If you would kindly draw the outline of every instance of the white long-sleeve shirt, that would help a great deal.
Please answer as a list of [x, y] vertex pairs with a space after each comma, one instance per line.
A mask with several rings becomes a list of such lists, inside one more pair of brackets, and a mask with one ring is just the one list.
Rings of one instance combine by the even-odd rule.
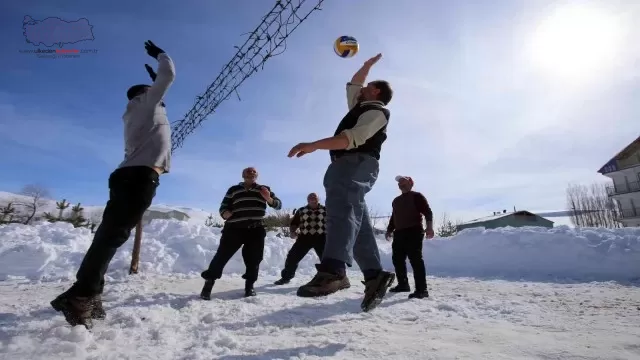
[[164, 97], [175, 78], [175, 69], [172, 59], [165, 53], [160, 53], [157, 59], [159, 64], [155, 81], [146, 92], [137, 96], [129, 101], [123, 116], [124, 125], [125, 159], [118, 167], [146, 166], [162, 170], [165, 173], [169, 172], [171, 164], [171, 128], [167, 116], [165, 107], [161, 105]]
[[[349, 140], [349, 144], [346, 150], [356, 148], [362, 145], [377, 132], [386, 125], [388, 121], [383, 112], [377, 109], [371, 109], [360, 115], [356, 124], [353, 128], [342, 131], [342, 132]], [[357, 99], [363, 86], [362, 84], [357, 84], [349, 82], [346, 86], [347, 101], [349, 110], [350, 110], [358, 103]], [[384, 106], [383, 102], [379, 101], [366, 101], [361, 103], [362, 105], [371, 104], [379, 104], [380, 106]]]

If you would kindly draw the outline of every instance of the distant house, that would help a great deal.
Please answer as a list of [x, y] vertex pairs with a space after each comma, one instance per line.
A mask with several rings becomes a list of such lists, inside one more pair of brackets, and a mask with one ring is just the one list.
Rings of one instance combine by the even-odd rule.
[[149, 224], [152, 220], [159, 219], [173, 219], [181, 221], [186, 221], [190, 218], [188, 214], [177, 210], [169, 209], [148, 209], [144, 214], [142, 220], [143, 224]]
[[528, 211], [519, 211], [507, 213], [506, 210], [500, 213], [494, 213], [493, 215], [473, 220], [455, 226], [458, 231], [469, 228], [482, 227], [489, 229], [493, 229], [503, 227], [516, 227], [533, 226], [551, 228], [553, 227], [554, 222]]
[[607, 187], [607, 192], [610, 198], [619, 203], [621, 211], [621, 217], [619, 220], [626, 227], [636, 227], [640, 226], [640, 136], [623, 149], [598, 170], [599, 173], [611, 179], [613, 183]]

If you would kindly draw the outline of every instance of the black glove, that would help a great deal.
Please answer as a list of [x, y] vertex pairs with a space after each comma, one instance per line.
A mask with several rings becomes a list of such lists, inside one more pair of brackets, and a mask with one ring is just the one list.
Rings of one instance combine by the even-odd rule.
[[145, 63], [145, 67], [148, 73], [152, 80], [154, 82], [157, 76], [157, 75], [153, 69], [152, 69], [150, 65], [146, 64]]
[[145, 50], [147, 51], [148, 55], [156, 59], [157, 59], [157, 57], [160, 53], [164, 53], [164, 51], [155, 45], [152, 41], [148, 40], [145, 43]]

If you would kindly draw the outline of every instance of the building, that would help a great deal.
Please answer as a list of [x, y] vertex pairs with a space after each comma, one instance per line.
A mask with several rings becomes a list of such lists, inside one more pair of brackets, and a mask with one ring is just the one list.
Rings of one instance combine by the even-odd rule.
[[152, 220], [159, 219], [173, 219], [181, 221], [186, 221], [190, 218], [188, 214], [177, 210], [171, 209], [165, 209], [149, 208], [144, 214], [142, 220], [143, 224], [149, 224]]
[[607, 187], [607, 194], [620, 205], [621, 212], [619, 221], [626, 227], [635, 227], [640, 226], [640, 136], [623, 149], [597, 171], [601, 174], [613, 180], [612, 184]]
[[517, 227], [532, 226], [549, 228], [553, 227], [554, 222], [532, 213], [528, 211], [517, 211], [508, 213], [504, 209], [503, 212], [494, 213], [493, 215], [473, 220], [460, 224], [456, 225], [457, 232], [469, 228], [482, 227], [489, 229], [493, 229], [503, 227]]

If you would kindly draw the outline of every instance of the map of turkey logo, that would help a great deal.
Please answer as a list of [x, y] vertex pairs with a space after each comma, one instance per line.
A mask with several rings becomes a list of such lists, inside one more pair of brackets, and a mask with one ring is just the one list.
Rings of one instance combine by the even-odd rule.
[[49, 17], [42, 20], [36, 20], [29, 16], [25, 16], [23, 22], [23, 33], [27, 42], [35, 46], [43, 45], [47, 47], [57, 46], [61, 48], [66, 44], [75, 44], [84, 41], [92, 41], [95, 39], [93, 33], [93, 27], [86, 18], [81, 18], [77, 20], [71, 21], [64, 20], [58, 17]]

